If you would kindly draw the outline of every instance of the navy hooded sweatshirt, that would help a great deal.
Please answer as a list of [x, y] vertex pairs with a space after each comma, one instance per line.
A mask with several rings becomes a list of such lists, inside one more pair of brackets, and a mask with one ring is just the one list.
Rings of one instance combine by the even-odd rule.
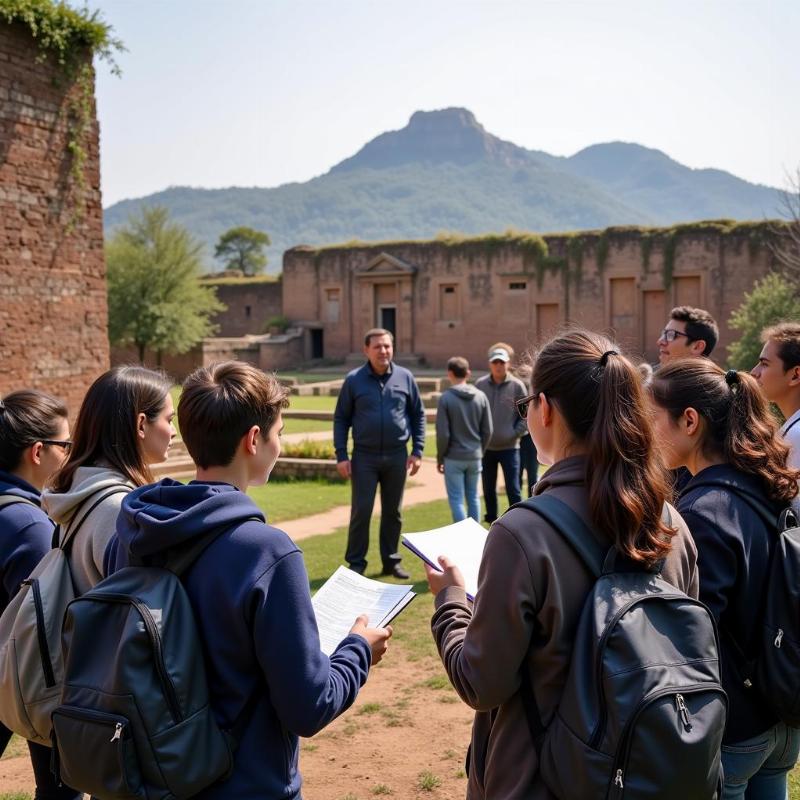
[[[755, 691], [745, 688], [741, 673], [742, 653], [749, 659], [756, 654], [770, 557], [777, 542], [776, 528], [770, 528], [742, 495], [749, 495], [768, 507], [772, 506], [777, 520], [780, 508], [769, 500], [760, 481], [755, 476], [739, 471], [726, 463], [704, 468], [688, 481], [677, 502], [677, 508], [687, 525], [697, 545], [700, 583], [699, 599], [708, 606], [716, 621], [720, 635], [721, 684], [728, 695], [728, 714], [723, 744], [735, 744], [759, 735], [779, 721]], [[705, 481], [721, 481], [731, 488], [704, 485]]]
[[51, 547], [54, 524], [40, 506], [40, 493], [36, 488], [13, 474], [0, 470], [0, 494], [21, 497], [34, 503], [14, 503], [0, 508], [0, 614], [19, 590], [22, 581], [26, 579]]
[[301, 778], [298, 768], [299, 737], [317, 733], [352, 704], [367, 678], [372, 655], [366, 639], [353, 634], [345, 638], [330, 658], [322, 653], [302, 553], [283, 531], [266, 524], [260, 510], [248, 496], [229, 484], [194, 482], [185, 485], [167, 478], [158, 483], [136, 489], [124, 498], [116, 530], [104, 555], [106, 576], [128, 565], [131, 555], [144, 560], [214, 527], [231, 526], [205, 549], [182, 579], [193, 608], [204, 649], [212, 709], [221, 728], [231, 727], [247, 703], [257, 704], [236, 752], [232, 776], [196, 795], [204, 800], [226, 798], [290, 800], [301, 797]]

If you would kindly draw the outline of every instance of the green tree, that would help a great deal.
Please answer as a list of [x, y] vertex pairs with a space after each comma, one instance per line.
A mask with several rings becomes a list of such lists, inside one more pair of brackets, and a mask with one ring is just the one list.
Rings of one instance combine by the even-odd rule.
[[740, 338], [728, 347], [730, 365], [738, 369], [749, 370], [756, 364], [762, 348], [761, 334], [764, 329], [778, 322], [788, 320], [800, 320], [800, 298], [797, 293], [797, 287], [780, 273], [771, 273], [755, 284], [751, 292], [745, 295], [743, 302], [730, 318], [730, 327], [741, 332]]
[[215, 258], [220, 259], [228, 269], [240, 269], [244, 275], [253, 275], [262, 272], [267, 263], [267, 259], [263, 249], [270, 244], [270, 239], [267, 233], [243, 226], [230, 229], [221, 235], [215, 249]]
[[201, 246], [182, 226], [169, 222], [166, 208], [143, 208], [139, 216], [131, 218], [126, 226], [118, 230], [106, 244], [109, 322], [109, 340], [114, 345], [135, 345], [141, 362], [147, 348], [155, 351], [160, 365], [163, 353], [174, 354], [186, 352], [204, 337], [213, 333], [216, 328], [210, 321], [211, 316], [226, 307], [217, 300], [214, 290], [201, 284], [198, 279], [202, 273]]

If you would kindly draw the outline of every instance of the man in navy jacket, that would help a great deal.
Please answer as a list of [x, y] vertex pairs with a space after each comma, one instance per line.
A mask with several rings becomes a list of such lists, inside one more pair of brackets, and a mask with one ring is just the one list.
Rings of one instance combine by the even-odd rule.
[[182, 578], [204, 646], [212, 710], [221, 728], [230, 729], [246, 708], [253, 708], [236, 752], [231, 776], [196, 795], [197, 800], [293, 800], [301, 797], [298, 736], [313, 736], [352, 704], [372, 665], [382, 659], [391, 628], [366, 628], [367, 617], [361, 616], [330, 657], [322, 653], [302, 553], [284, 532], [265, 523], [263, 514], [246, 493], [247, 486], [265, 484], [280, 452], [281, 409], [287, 405], [286, 394], [276, 379], [243, 362], [226, 362], [197, 370], [185, 380], [178, 415], [182, 437], [197, 467], [197, 479], [185, 485], [168, 478], [132, 491], [124, 500], [116, 529], [104, 556], [107, 576], [133, 562], [156, 561], [163, 550], [175, 548], [212, 528], [227, 527], [199, 556]]
[[[338, 398], [334, 416], [334, 443], [339, 474], [352, 482], [351, 517], [345, 558], [352, 570], [362, 573], [366, 570], [370, 523], [377, 486], [381, 487], [380, 551], [383, 574], [405, 579], [410, 576], [400, 565], [401, 558], [397, 551], [401, 526], [400, 509], [407, 471], [413, 476], [419, 470], [425, 437], [425, 413], [417, 385], [411, 372], [393, 363], [393, 336], [388, 330], [377, 328], [366, 332], [364, 351], [368, 362], [347, 375]], [[352, 460], [348, 458], [347, 437], [352, 428], [353, 452]], [[410, 456], [407, 445], [410, 438], [413, 444]]]

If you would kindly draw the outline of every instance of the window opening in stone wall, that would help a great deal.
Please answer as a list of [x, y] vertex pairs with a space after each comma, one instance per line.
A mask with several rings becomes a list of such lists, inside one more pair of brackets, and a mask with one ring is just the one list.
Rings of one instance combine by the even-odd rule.
[[340, 316], [340, 289], [326, 289], [326, 320], [329, 322], [335, 323], [339, 322]]
[[439, 293], [439, 319], [443, 321], [456, 321], [460, 319], [459, 298], [458, 285], [441, 285]]
[[251, 312], [252, 310], [250, 305], [246, 305], [245, 308], [245, 315], [247, 319], [251, 318]]
[[508, 288], [512, 291], [524, 291], [527, 287], [527, 283], [524, 281], [513, 281], [515, 282], [510, 282]]

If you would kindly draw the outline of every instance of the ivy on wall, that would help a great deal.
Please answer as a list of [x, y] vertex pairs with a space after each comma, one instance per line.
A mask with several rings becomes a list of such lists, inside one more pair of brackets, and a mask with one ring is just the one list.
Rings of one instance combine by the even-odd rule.
[[76, 200], [70, 222], [71, 227], [80, 218], [81, 208], [77, 198], [82, 197], [86, 188], [84, 169], [87, 155], [85, 146], [86, 136], [93, 119], [93, 82], [92, 57], [95, 56], [109, 64], [112, 74], [119, 75], [120, 70], [115, 60], [115, 54], [124, 50], [122, 42], [112, 35], [112, 27], [102, 21], [98, 11], [91, 12], [86, 8], [75, 10], [65, 3], [52, 0], [0, 0], [0, 21], [24, 26], [35, 41], [39, 50], [38, 61], [53, 59], [63, 80], [76, 86], [67, 104], [67, 135], [66, 148], [71, 160], [69, 173], [72, 185], [71, 190]]

